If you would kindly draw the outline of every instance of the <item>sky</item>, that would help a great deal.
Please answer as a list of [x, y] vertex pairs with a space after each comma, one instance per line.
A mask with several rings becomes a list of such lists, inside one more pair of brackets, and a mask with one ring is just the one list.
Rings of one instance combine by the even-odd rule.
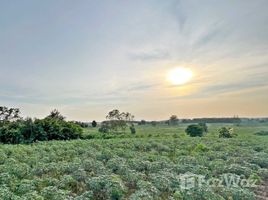
[[[113, 109], [131, 112], [138, 119], [157, 120], [166, 119], [173, 114], [181, 118], [206, 117], [230, 117], [237, 115], [244, 117], [263, 117], [268, 115], [268, 0], [202, 0], [137, 0], [133, 1], [119, 0], [48, 0], [44, 1], [38, 0], [0, 0], [0, 105], [20, 108], [23, 116], [45, 117], [55, 107], [70, 120], [88, 121], [93, 120], [103, 120], [108, 112]], [[187, 83], [182, 85], [174, 85], [167, 81], [167, 72], [177, 67], [189, 68], [195, 76]]]

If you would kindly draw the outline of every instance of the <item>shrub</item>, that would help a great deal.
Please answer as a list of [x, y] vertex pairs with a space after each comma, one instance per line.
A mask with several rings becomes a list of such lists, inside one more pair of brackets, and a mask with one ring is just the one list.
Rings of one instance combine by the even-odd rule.
[[206, 123], [202, 122], [203, 123], [198, 123], [199, 126], [202, 127], [205, 133], [208, 133], [208, 127]]
[[109, 133], [111, 128], [110, 125], [110, 123], [106, 121], [105, 121], [101, 123], [101, 126], [98, 130], [99, 132], [104, 133]]
[[146, 125], [146, 121], [144, 120], [142, 120], [137, 124], [142, 125]]
[[60, 120], [52, 118], [46, 118], [41, 120], [37, 119], [33, 121], [29, 119], [6, 123], [4, 126], [0, 127], [0, 142], [5, 143], [13, 144], [26, 143], [31, 143], [36, 141], [57, 140], [67, 140], [80, 138], [82, 134], [82, 128], [78, 125], [77, 125], [72, 122], [67, 122], [63, 120]]
[[46, 199], [53, 200], [65, 200], [67, 196], [67, 192], [63, 190], [58, 189], [57, 187], [50, 186], [45, 188], [41, 191], [41, 195]]
[[192, 124], [194, 125], [189, 125], [185, 131], [187, 134], [188, 135], [192, 137], [198, 137], [196, 136], [202, 137], [204, 132], [203, 126], [202, 128], [200, 125], [198, 125]]
[[93, 192], [92, 191], [88, 191], [79, 196], [74, 199], [76, 200], [93, 200]]
[[7, 156], [4, 151], [3, 152], [0, 148], [0, 165], [4, 164], [7, 158]]
[[72, 191], [75, 187], [76, 189], [77, 183], [77, 181], [70, 175], [63, 175], [65, 176], [61, 177], [61, 179], [59, 183], [59, 187], [60, 189]]
[[13, 200], [19, 200], [19, 196], [14, 195], [9, 189], [9, 188], [5, 186], [1, 186], [0, 189], [0, 199], [3, 200], [8, 200], [13, 199], [11, 200], [15, 199]]
[[256, 132], [255, 135], [262, 136], [268, 136], [268, 131], [258, 131], [260, 132]]
[[196, 146], [193, 150], [193, 152], [199, 153], [200, 152], [208, 152], [209, 150], [209, 149], [206, 145], [202, 144], [200, 144], [196, 145]]
[[151, 124], [152, 126], [156, 126], [157, 124], [157, 122], [156, 121], [152, 121]]
[[35, 185], [34, 187], [33, 181], [28, 180], [24, 180], [22, 181], [18, 184], [17, 185], [15, 192], [16, 194], [20, 196], [35, 190]]
[[117, 200], [122, 199], [125, 193], [126, 193], [126, 189], [122, 181], [119, 176], [113, 175], [110, 176], [106, 175], [102, 175], [104, 176], [94, 177], [93, 178], [88, 180], [87, 185], [89, 189], [93, 191], [94, 200], [95, 199], [108, 199]]
[[5, 123], [1, 128], [0, 126], [0, 142], [5, 143], [14, 144], [23, 143], [24, 139], [23, 135], [21, 133], [21, 129], [23, 128], [23, 124], [19, 121], [14, 121], [16, 122], [9, 122]]
[[92, 122], [92, 127], [96, 127], [97, 125], [97, 123], [94, 119]]
[[176, 191], [173, 195], [174, 200], [183, 200], [183, 198], [182, 194], [178, 191]]
[[89, 127], [89, 124], [85, 122], [78, 121], [74, 121], [72, 122], [78, 125], [83, 128], [85, 128]]
[[229, 128], [223, 127], [219, 129], [219, 137], [222, 138], [231, 138], [236, 136], [236, 134], [234, 134], [233, 129], [234, 128]]
[[136, 130], [133, 124], [130, 126], [130, 128], [131, 134], [135, 134], [136, 132]]

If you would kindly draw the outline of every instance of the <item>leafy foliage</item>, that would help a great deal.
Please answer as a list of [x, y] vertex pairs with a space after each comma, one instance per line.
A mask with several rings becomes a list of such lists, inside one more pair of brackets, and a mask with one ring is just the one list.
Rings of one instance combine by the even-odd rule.
[[96, 127], [97, 125], [97, 123], [94, 119], [92, 122], [92, 127]]
[[208, 127], [206, 123], [202, 122], [197, 124], [201, 127], [202, 127], [204, 132], [207, 133], [208, 133]]
[[169, 121], [169, 125], [178, 125], [179, 121], [178, 117], [176, 115], [172, 115], [169, 119], [168, 123]]
[[255, 135], [262, 136], [268, 136], [268, 131], [258, 131], [260, 132], [256, 132]]
[[46, 118], [54, 119], [59, 120], [64, 120], [65, 118], [66, 117], [62, 116], [60, 112], [56, 109], [52, 110], [51, 112]]
[[122, 112], [122, 114], [119, 110], [115, 109], [115, 110], [110, 111], [106, 117], [107, 120], [108, 118], [108, 121], [105, 121], [101, 123], [101, 127], [99, 128], [99, 132], [103, 133], [107, 133], [112, 132], [116, 133], [120, 131], [126, 132], [125, 131], [129, 124], [134, 125], [130, 122], [132, 122], [134, 118], [134, 116], [128, 112]]
[[136, 130], [133, 124], [129, 127], [132, 134], [135, 134], [136, 132]]
[[19, 116], [20, 110], [17, 108], [9, 108], [2, 106], [0, 106], [0, 123], [4, 123], [9, 121], [18, 119], [21, 117]]
[[52, 114], [44, 119], [37, 119], [31, 120], [33, 119], [28, 118], [24, 120], [20, 120], [9, 122], [4, 123], [0, 128], [0, 142], [3, 143], [15, 144], [26, 143], [30, 143], [38, 141], [55, 140], [67, 140], [80, 138], [82, 134], [82, 130], [80, 126], [72, 122], [65, 121], [63, 117], [58, 113], [56, 115]]
[[196, 136], [202, 137], [204, 132], [204, 128], [202, 126], [193, 124], [194, 125], [189, 125], [185, 131], [189, 136], [194, 137], [198, 137]]
[[237, 136], [234, 132], [233, 128], [229, 128], [223, 127], [219, 129], [219, 137], [222, 138], [231, 138]]

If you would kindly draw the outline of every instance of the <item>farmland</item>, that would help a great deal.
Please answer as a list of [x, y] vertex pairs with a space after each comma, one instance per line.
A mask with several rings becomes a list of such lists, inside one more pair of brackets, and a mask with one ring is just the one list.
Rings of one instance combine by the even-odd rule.
[[[188, 124], [181, 124], [177, 126], [159, 125], [155, 126], [143, 125], [136, 127], [137, 134], [128, 133], [108, 136], [104, 140], [97, 128], [86, 128], [83, 133], [84, 137], [92, 139], [64, 141], [39, 142], [27, 145], [10, 145], [4, 144], [0, 145], [0, 200], [21, 199], [51, 200], [70, 199], [80, 200], [93, 199], [129, 199], [133, 200], [146, 199], [168, 199], [173, 200], [190, 199], [255, 199], [254, 193], [255, 187], [251, 187], [240, 184], [235, 185], [226, 183], [210, 185], [205, 184], [205, 180], [222, 180], [223, 176], [254, 182], [258, 185], [264, 183], [268, 178], [268, 136], [253, 134], [262, 131], [267, 131], [267, 124], [234, 126], [234, 131], [238, 136], [234, 138], [219, 138], [217, 130], [223, 126], [233, 126], [232, 124], [208, 124], [209, 133], [202, 137], [188, 137], [184, 131]], [[202, 176], [203, 184], [195, 184], [190, 187], [182, 187], [184, 178], [194, 177], [195, 182]]]

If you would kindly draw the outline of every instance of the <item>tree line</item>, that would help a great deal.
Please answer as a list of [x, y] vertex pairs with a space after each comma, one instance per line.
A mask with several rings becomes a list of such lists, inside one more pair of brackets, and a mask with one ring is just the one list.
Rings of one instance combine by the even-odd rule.
[[73, 122], [66, 121], [64, 116], [62, 116], [58, 110], [53, 110], [48, 116], [43, 119], [39, 119], [25, 118], [20, 117], [20, 112], [18, 108], [9, 108], [1, 106], [0, 109], [0, 143], [16, 144], [25, 143], [31, 143], [39, 141], [60, 140], [64, 140], [77, 139], [82, 136], [82, 130], [81, 126]]
[[[31, 143], [39, 141], [60, 140], [83, 139], [83, 128], [86, 128], [90, 126], [97, 127], [97, 122], [94, 120], [91, 124], [77, 121], [66, 121], [66, 118], [56, 109], [52, 110], [48, 116], [43, 119], [29, 118], [23, 119], [20, 115], [20, 110], [17, 108], [9, 108], [0, 106], [0, 143], [18, 144], [23, 143]], [[121, 112], [115, 109], [107, 113], [106, 120], [99, 124], [98, 131], [103, 134], [111, 133], [115, 134], [120, 133], [124, 133], [128, 129], [133, 134], [137, 133], [134, 124], [135, 124], [134, 115], [128, 112]], [[206, 119], [213, 119], [211, 118], [202, 118], [201, 122], [196, 123], [189, 125], [185, 131], [190, 136], [194, 137], [203, 135], [208, 132], [208, 128], [205, 122], [212, 122]], [[219, 137], [233, 137], [232, 130], [224, 127], [219, 131]], [[165, 124], [172, 125], [178, 125], [180, 121], [176, 115], [172, 115], [167, 121], [164, 121]], [[150, 123], [152, 126], [156, 126], [159, 122], [154, 121], [148, 122], [142, 120], [137, 124], [142, 125]], [[197, 120], [194, 120], [190, 122], [197, 122]], [[238, 122], [238, 116], [235, 122]]]

